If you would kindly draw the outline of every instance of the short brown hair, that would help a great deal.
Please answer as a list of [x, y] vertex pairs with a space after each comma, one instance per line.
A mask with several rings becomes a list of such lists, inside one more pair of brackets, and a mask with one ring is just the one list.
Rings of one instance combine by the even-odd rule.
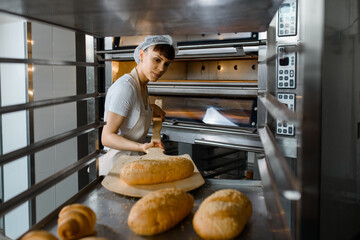
[[163, 56], [167, 58], [169, 60], [173, 60], [175, 57], [175, 50], [173, 46], [166, 44], [156, 44], [158, 45], [154, 45], [153, 51], [158, 52]]

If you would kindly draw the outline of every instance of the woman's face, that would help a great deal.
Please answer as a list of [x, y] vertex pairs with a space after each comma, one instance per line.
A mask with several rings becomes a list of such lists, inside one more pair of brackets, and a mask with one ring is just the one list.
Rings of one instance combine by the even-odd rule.
[[153, 50], [154, 46], [152, 46], [143, 51], [143, 49], [140, 53], [140, 59], [142, 59], [142, 68], [143, 72], [148, 80], [151, 82], [157, 81], [161, 76], [165, 73], [172, 62], [173, 61], [169, 60], [158, 52], [154, 51]]

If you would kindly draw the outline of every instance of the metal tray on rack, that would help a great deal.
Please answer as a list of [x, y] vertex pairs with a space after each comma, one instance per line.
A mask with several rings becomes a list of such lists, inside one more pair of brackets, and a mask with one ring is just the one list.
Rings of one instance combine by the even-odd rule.
[[[273, 239], [268, 221], [267, 212], [263, 192], [262, 181], [239, 180], [211, 179], [207, 179], [204, 185], [197, 189], [190, 192], [193, 196], [195, 201], [194, 207], [191, 213], [175, 227], [164, 233], [151, 237], [146, 237], [138, 236], [130, 230], [127, 224], [127, 218], [131, 208], [139, 198], [127, 197], [110, 191], [103, 187], [100, 182], [94, 185], [88, 190], [82, 193], [76, 201], [92, 208], [97, 216], [97, 222], [95, 228], [96, 232], [96, 236], [108, 238], [110, 240], [133, 239], [131, 240], [142, 239], [151, 239], [164, 240], [170, 239], [175, 240], [194, 239], [201, 239], [194, 230], [192, 224], [192, 219], [194, 214], [203, 200], [215, 191], [229, 188], [238, 190], [244, 193], [251, 200], [253, 207], [253, 213], [248, 223], [243, 231], [236, 239], [256, 240], [259, 239]], [[57, 219], [53, 218], [42, 228], [57, 235]]]

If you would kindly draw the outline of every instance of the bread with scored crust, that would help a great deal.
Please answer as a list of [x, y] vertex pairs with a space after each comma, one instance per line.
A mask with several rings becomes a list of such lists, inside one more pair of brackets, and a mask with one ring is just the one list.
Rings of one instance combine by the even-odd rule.
[[131, 230], [137, 234], [147, 236], [154, 235], [166, 231], [174, 226], [178, 223], [191, 212], [194, 202], [193, 196], [177, 188], [169, 188], [155, 191], [146, 195], [135, 203], [130, 212], [128, 218], [128, 224]]
[[168, 182], [174, 181], [186, 178], [190, 176], [194, 171], [194, 166], [192, 161], [186, 158], [176, 157], [169, 157], [168, 159], [160, 160], [139, 160], [131, 162], [125, 165], [120, 171], [120, 178], [128, 184], [132, 185], [141, 184], [152, 184]]
[[232, 239], [241, 233], [252, 214], [252, 205], [249, 199], [242, 193], [236, 190], [228, 189], [220, 190], [207, 197], [201, 204], [199, 208], [196, 212], [193, 219], [193, 226], [198, 235], [205, 239]]

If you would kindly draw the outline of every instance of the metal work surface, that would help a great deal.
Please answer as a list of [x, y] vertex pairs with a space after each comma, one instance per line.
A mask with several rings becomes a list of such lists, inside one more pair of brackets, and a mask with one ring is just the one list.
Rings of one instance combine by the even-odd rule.
[[[215, 179], [213, 180], [206, 180], [206, 182], [202, 187], [190, 192], [194, 196], [195, 204], [191, 213], [182, 221], [172, 229], [164, 233], [151, 237], [142, 237], [137, 235], [130, 230], [127, 224], [127, 218], [131, 208], [137, 200], [137, 198], [132, 198], [117, 194], [110, 191], [98, 184], [87, 193], [78, 199], [78, 202], [91, 207], [95, 212], [97, 216], [97, 222], [95, 228], [98, 237], [105, 237], [110, 240], [115, 239], [165, 239], [179, 240], [190, 239], [202, 239], [194, 232], [192, 224], [192, 219], [195, 212], [203, 200], [208, 196], [218, 190], [229, 188], [239, 190], [248, 196], [253, 206], [253, 213], [247, 225], [243, 231], [236, 239], [272, 239], [271, 231], [268, 225], [266, 208], [263, 193], [263, 189], [260, 181], [231, 180]], [[56, 219], [55, 219], [43, 228], [56, 234], [57, 230]]]
[[220, 1], [186, 0], [181, 1], [173, 0], [149, 1], [144, 0], [130, 1], [107, 0], [101, 1], [71, 0], [64, 1], [60, 0], [45, 1], [43, 0], [2, 0], [0, 3], [0, 11], [11, 13], [84, 32], [93, 35], [101, 37], [108, 36], [129, 36], [143, 34], [196, 34], [219, 33], [242, 32], [258, 32], [265, 31], [269, 23], [280, 5], [284, 1], [280, 0], [226, 0]]

